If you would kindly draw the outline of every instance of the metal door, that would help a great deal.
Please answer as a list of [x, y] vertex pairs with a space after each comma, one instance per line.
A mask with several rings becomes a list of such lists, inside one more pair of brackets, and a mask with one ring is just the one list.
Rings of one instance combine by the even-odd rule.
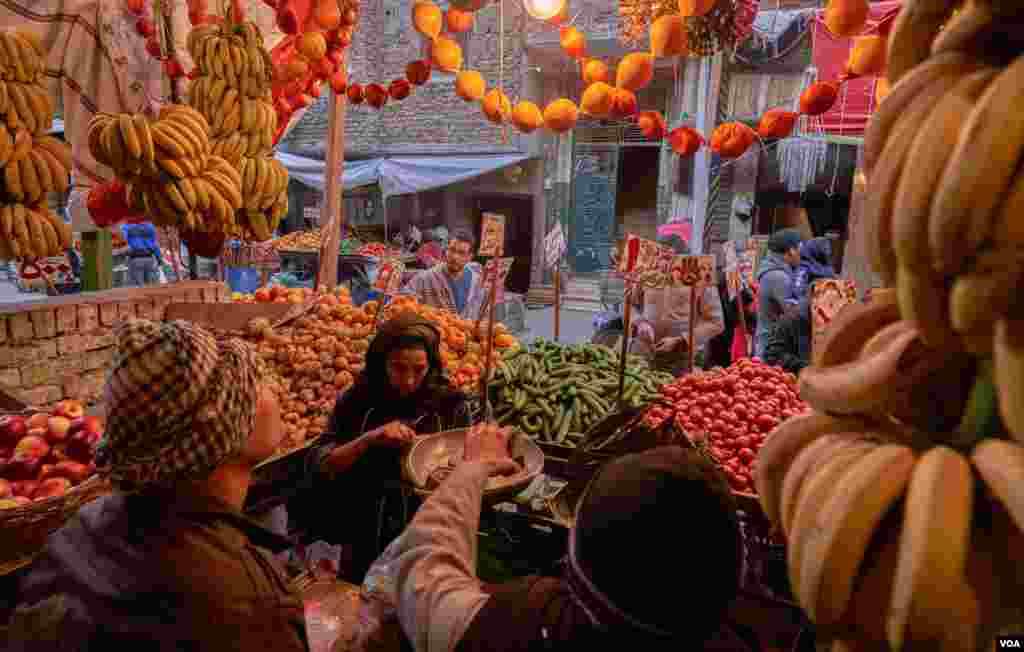
[[581, 274], [593, 273], [611, 266], [610, 256], [616, 237], [616, 189], [618, 177], [619, 149], [617, 144], [577, 144], [574, 148], [572, 183], [572, 203], [569, 236], [569, 253], [575, 273]]

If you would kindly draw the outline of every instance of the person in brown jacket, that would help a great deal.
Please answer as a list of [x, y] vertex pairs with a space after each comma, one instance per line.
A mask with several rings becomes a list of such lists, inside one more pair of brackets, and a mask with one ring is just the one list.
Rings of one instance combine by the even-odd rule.
[[[578, 503], [576, 525], [571, 531], [567, 558], [561, 577], [530, 576], [496, 586], [484, 586], [476, 576], [476, 540], [483, 490], [490, 476], [514, 471], [515, 464], [508, 455], [508, 431], [476, 427], [467, 436], [464, 460], [423, 505], [403, 535], [389, 547], [370, 574], [391, 588], [398, 622], [415, 652], [510, 652], [615, 649], [654, 651], [748, 650], [752, 647], [730, 620], [728, 611], [738, 591], [741, 543], [735, 505], [722, 474], [696, 451], [675, 447], [659, 447], [613, 460], [599, 470]], [[375, 577], [378, 567], [388, 574]]]
[[21, 582], [18, 608], [9, 626], [6, 650], [20, 651], [141, 649], [154, 651], [226, 650], [271, 652], [308, 650], [302, 604], [270, 553], [288, 547], [288, 542], [248, 520], [241, 512], [254, 464], [272, 454], [282, 437], [279, 405], [273, 393], [261, 385], [261, 369], [255, 353], [242, 341], [217, 342], [212, 335], [188, 323], [129, 320], [117, 331], [118, 351], [105, 388], [107, 422], [96, 460], [98, 471], [112, 481], [116, 491], [85, 506], [48, 540], [47, 546]]

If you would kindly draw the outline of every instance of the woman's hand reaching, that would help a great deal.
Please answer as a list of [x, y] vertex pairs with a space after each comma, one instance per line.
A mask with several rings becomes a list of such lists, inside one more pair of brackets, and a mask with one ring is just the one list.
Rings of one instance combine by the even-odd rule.
[[399, 421], [393, 421], [368, 433], [372, 443], [375, 445], [381, 445], [393, 447], [399, 447], [413, 442], [416, 435], [415, 431]]
[[518, 472], [521, 467], [511, 458], [510, 447], [511, 428], [500, 428], [496, 423], [483, 423], [473, 427], [467, 432], [464, 451], [464, 460], [482, 462], [490, 466], [492, 475], [512, 475]]

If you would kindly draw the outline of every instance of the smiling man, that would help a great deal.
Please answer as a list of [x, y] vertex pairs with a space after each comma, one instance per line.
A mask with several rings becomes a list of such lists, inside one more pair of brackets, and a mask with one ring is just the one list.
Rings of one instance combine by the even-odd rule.
[[422, 271], [413, 278], [403, 291], [406, 293], [415, 294], [422, 303], [451, 311], [466, 319], [477, 319], [484, 299], [483, 276], [480, 266], [471, 262], [475, 252], [475, 240], [469, 232], [461, 229], [456, 229], [451, 234], [444, 260], [430, 269]]

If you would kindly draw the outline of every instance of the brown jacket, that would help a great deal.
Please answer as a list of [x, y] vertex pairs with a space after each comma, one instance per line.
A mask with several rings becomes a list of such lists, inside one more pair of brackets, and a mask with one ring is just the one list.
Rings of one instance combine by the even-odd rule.
[[200, 650], [308, 651], [302, 603], [268, 551], [282, 551], [288, 542], [246, 519], [239, 511], [209, 499], [114, 494], [90, 503], [50, 538], [47, 547], [20, 585], [19, 608], [11, 622], [9, 650], [28, 652], [56, 650], [108, 650], [114, 642], [154, 652]]

